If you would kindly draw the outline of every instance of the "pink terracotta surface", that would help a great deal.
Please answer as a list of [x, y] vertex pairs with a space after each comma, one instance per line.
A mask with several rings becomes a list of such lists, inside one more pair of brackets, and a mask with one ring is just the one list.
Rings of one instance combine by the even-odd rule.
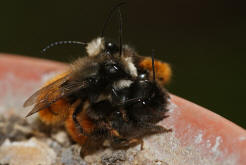
[[[169, 113], [170, 117], [160, 123], [173, 130], [173, 132], [168, 139], [177, 139], [178, 143], [179, 145], [186, 149], [185, 151], [194, 150], [193, 154], [199, 152], [199, 159], [212, 159], [219, 164], [228, 164], [246, 165], [246, 131], [230, 121], [202, 107], [174, 95], [171, 95], [171, 100], [172, 104]], [[40, 87], [42, 81], [46, 75], [65, 70], [67, 66], [67, 64], [45, 60], [30, 58], [26, 57], [6, 54], [0, 54], [0, 112], [7, 108], [12, 109], [14, 108], [19, 110], [19, 113], [23, 113], [22, 117], [26, 115], [26, 113], [21, 106], [24, 100], [33, 92]], [[171, 146], [176, 155], [178, 150], [173, 149], [177, 146]], [[190, 159], [195, 159], [192, 155]]]

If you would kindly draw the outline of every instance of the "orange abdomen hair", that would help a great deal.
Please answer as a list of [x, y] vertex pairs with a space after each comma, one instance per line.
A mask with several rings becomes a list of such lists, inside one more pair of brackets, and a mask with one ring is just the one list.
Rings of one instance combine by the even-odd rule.
[[[83, 145], [85, 144], [88, 137], [83, 135], [80, 133], [78, 127], [77, 129], [75, 123], [73, 119], [73, 114], [76, 108], [80, 102], [78, 99], [72, 106], [71, 106], [69, 110], [69, 114], [65, 124], [67, 131], [74, 141], [81, 145]], [[95, 127], [94, 123], [89, 119], [85, 111], [86, 110], [84, 107], [86, 106], [83, 106], [83, 109], [77, 116], [77, 119], [80, 125], [87, 134], [90, 134], [93, 130]], [[84, 103], [87, 104], [89, 103]]]
[[[155, 72], [156, 76], [155, 74], [157, 80], [163, 85], [164, 85], [170, 81], [172, 73], [170, 65], [167, 63], [156, 60], [155, 61]], [[140, 60], [139, 67], [140, 67], [149, 71], [151, 80], [153, 78], [152, 65], [152, 58], [147, 57], [145, 58], [141, 61]]]
[[58, 124], [65, 121], [68, 115], [69, 104], [63, 99], [61, 99], [57, 101], [49, 107], [43, 110], [39, 111], [39, 116], [41, 120], [42, 121], [46, 124], [50, 125], [51, 124]]
[[[60, 99], [54, 103], [49, 107], [40, 111], [39, 112], [39, 116], [41, 120], [42, 121], [47, 124], [57, 124], [65, 121], [68, 115], [68, 110], [70, 106], [70, 104], [64, 99]], [[46, 82], [44, 86], [48, 85], [65, 76], [69, 73], [67, 72], [60, 74], [56, 76], [50, 80]], [[41, 100], [44, 96], [45, 98], [46, 93], [42, 93], [40, 96], [40, 98]], [[61, 93], [52, 93], [55, 95], [59, 95]], [[55, 87], [58, 89], [59, 87], [60, 86]]]

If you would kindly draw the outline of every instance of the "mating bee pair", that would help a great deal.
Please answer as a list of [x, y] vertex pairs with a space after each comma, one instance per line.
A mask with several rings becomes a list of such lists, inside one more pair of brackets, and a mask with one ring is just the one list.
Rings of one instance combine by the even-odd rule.
[[109, 141], [112, 147], [119, 148], [131, 146], [142, 142], [141, 137], [148, 134], [157, 133], [170, 130], [156, 124], [166, 117], [167, 108], [169, 95], [164, 88], [165, 83], [169, 81], [171, 74], [171, 69], [167, 63], [159, 61], [154, 61], [154, 58], [139, 56], [130, 46], [121, 44], [118, 46], [110, 42], [106, 41], [104, 37], [99, 37], [88, 43], [83, 43], [86, 47], [88, 56], [79, 58], [73, 63], [67, 71], [59, 75], [47, 82], [45, 86], [32, 95], [24, 104], [24, 107], [34, 105], [33, 109], [27, 116], [39, 112], [40, 119], [47, 124], [65, 123], [67, 131], [74, 141], [82, 145], [82, 154], [85, 155], [95, 151], [105, 140]]

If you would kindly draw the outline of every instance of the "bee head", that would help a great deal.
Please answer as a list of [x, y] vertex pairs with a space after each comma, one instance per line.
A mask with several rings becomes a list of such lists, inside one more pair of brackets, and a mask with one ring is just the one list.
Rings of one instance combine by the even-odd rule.
[[131, 119], [135, 121], [155, 123], [163, 119], [163, 115], [165, 114], [165, 109], [167, 94], [161, 90], [161, 89], [155, 81], [144, 80], [140, 80], [134, 82], [131, 87], [131, 96], [129, 97], [129, 101], [124, 102], [127, 104], [124, 104]]
[[135, 83], [133, 83], [131, 87], [132, 87], [132, 98], [139, 98], [135, 100], [135, 105], [142, 106], [144, 106], [156, 96], [154, 95], [158, 92], [155, 89], [156, 85], [155, 87], [156, 84], [150, 81], [146, 80], [137, 80], [139, 81], [135, 81]]

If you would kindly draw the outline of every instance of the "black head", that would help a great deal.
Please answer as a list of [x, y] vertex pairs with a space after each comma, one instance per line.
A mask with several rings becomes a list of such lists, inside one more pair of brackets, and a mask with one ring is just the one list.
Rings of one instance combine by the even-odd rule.
[[131, 93], [131, 98], [136, 98], [135, 102], [133, 102], [134, 106], [144, 107], [145, 106], [151, 101], [153, 100], [155, 96], [157, 91], [156, 92], [155, 86], [156, 84], [148, 80], [138, 80], [133, 83], [131, 87], [132, 92]]
[[155, 123], [162, 119], [166, 111], [167, 97], [167, 93], [160, 87], [158, 85], [155, 81], [144, 80], [140, 80], [135, 82], [132, 87], [132, 93], [130, 98], [131, 98], [135, 101], [131, 103], [131, 104], [127, 106], [128, 112], [132, 120], [136, 121], [145, 122]]

